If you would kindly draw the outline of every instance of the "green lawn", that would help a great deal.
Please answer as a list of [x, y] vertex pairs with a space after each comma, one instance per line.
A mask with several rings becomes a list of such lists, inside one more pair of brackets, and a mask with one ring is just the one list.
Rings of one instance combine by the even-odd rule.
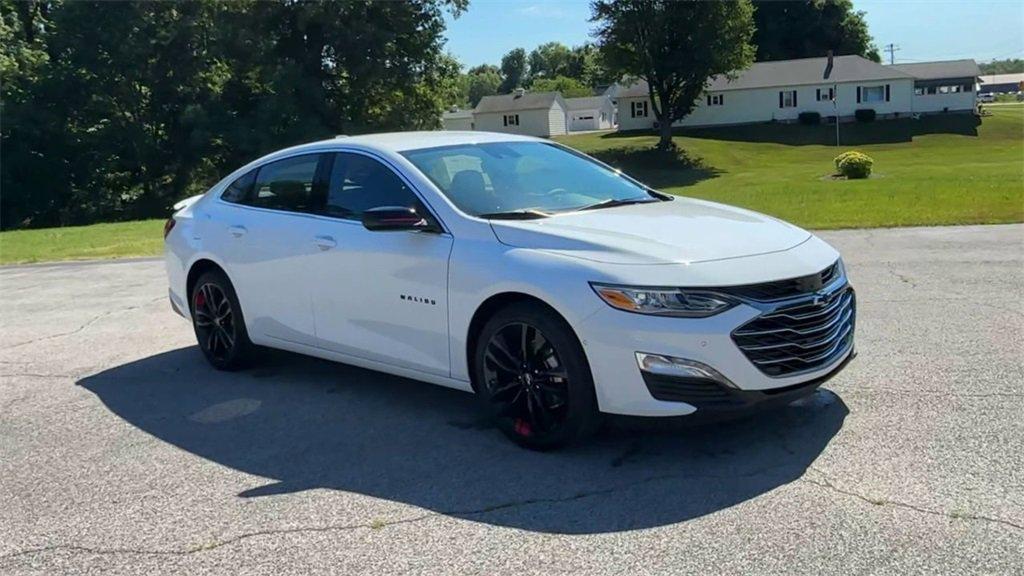
[[[828, 126], [766, 125], [681, 131], [675, 139], [682, 153], [668, 158], [650, 151], [657, 137], [645, 134], [604, 133], [562, 137], [560, 141], [610, 162], [643, 181], [666, 192], [724, 202], [771, 214], [810, 229], [1020, 222], [1024, 220], [1024, 105], [988, 106], [992, 114], [978, 123], [974, 117], [952, 115], [841, 126], [842, 147], [834, 147], [834, 130]], [[162, 219], [78, 227], [0, 232], [0, 263], [157, 255], [162, 247]], [[848, 149], [858, 149], [875, 158], [875, 174], [869, 180], [847, 181], [830, 179], [835, 154]]]
[[[680, 130], [675, 140], [681, 151], [679, 158], [665, 158], [647, 150], [657, 141], [654, 135], [612, 133], [563, 136], [559, 141], [603, 159], [652, 186], [671, 193], [723, 202], [767, 213], [811, 229], [836, 228], [1024, 222], [1024, 106], [989, 106], [992, 115], [979, 120], [969, 116], [955, 115], [840, 125], [842, 146], [834, 147], [834, 126], [762, 125], [726, 128]], [[874, 175], [869, 180], [851, 181], [829, 179], [835, 154], [850, 149], [862, 150], [875, 160]]]
[[131, 222], [100, 224], [86, 226], [12, 231], [0, 233], [0, 264], [79, 259], [114, 258], [138, 256], [151, 256], [159, 254], [163, 244], [163, 220], [146, 220]]

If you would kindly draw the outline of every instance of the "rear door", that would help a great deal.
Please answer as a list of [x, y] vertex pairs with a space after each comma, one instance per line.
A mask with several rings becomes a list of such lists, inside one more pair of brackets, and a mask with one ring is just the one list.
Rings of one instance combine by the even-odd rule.
[[231, 205], [219, 211], [218, 224], [221, 249], [237, 292], [250, 336], [256, 341], [272, 344], [281, 341], [316, 346], [316, 339], [310, 285], [316, 279], [311, 275], [320, 252], [310, 230], [322, 203], [325, 181], [318, 176], [324, 154], [304, 154], [265, 164], [255, 171], [251, 187], [240, 196], [223, 195], [221, 201]]
[[448, 262], [453, 240], [448, 233], [409, 231], [373, 232], [363, 227], [360, 220], [363, 210], [384, 206], [413, 207], [426, 214], [426, 208], [406, 181], [390, 167], [374, 157], [356, 152], [344, 152], [334, 155], [323, 215], [311, 235], [329, 241], [315, 260], [316, 280], [311, 283], [317, 323], [317, 333], [321, 347], [367, 359], [446, 376], [450, 373], [448, 350], [447, 301]]

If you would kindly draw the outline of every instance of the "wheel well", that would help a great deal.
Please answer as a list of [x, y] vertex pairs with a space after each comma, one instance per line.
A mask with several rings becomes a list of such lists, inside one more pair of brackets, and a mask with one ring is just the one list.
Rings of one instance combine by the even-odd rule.
[[564, 317], [551, 306], [539, 298], [524, 293], [514, 292], [507, 292], [494, 295], [485, 300], [476, 310], [471, 320], [466, 340], [466, 353], [467, 371], [471, 382], [475, 388], [472, 363], [475, 343], [486, 322], [499, 310], [514, 303], [521, 302], [532, 302], [544, 307], [564, 320]]
[[196, 282], [204, 273], [213, 270], [219, 271], [226, 276], [226, 272], [217, 264], [210, 260], [202, 259], [195, 262], [190, 269], [187, 276], [186, 287], [187, 306], [191, 307], [192, 292]]

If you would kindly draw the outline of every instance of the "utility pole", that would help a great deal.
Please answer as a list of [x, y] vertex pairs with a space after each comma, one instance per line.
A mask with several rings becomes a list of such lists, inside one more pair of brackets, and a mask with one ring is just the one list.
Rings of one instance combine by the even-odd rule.
[[883, 48], [883, 50], [889, 52], [890, 60], [890, 65], [894, 64], [894, 53], [900, 50], [899, 46], [892, 43], [890, 43]]

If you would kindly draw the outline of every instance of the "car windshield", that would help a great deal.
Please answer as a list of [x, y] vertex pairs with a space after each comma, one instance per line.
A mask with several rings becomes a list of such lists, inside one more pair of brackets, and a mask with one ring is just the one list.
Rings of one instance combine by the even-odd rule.
[[642, 185], [581, 155], [552, 144], [541, 142], [502, 142], [457, 145], [408, 151], [402, 154], [421, 171], [455, 204], [465, 212], [475, 216], [514, 215], [540, 215], [597, 207], [612, 207], [627, 203], [657, 200]]

